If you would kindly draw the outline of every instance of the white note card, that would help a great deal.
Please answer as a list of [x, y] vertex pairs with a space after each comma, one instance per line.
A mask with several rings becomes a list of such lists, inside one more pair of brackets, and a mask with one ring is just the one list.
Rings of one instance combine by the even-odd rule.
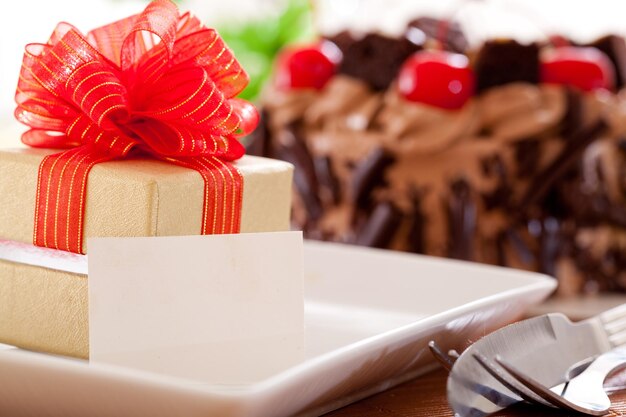
[[301, 232], [276, 232], [202, 236], [131, 238], [95, 238], [88, 241], [90, 361], [114, 364], [210, 383], [229, 384], [254, 383], [302, 361], [304, 353], [304, 310], [302, 254], [303, 242]]

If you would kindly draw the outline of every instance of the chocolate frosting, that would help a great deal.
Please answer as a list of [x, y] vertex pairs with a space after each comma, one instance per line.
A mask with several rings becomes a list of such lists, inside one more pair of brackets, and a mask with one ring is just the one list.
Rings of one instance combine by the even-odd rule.
[[[626, 288], [626, 181], [626, 93], [582, 93], [562, 86], [537, 84], [534, 61], [518, 71], [487, 85], [459, 110], [446, 110], [402, 99], [393, 81], [383, 89], [362, 78], [339, 73], [320, 91], [295, 90], [283, 91], [268, 87], [263, 100], [268, 119], [265, 124], [271, 141], [264, 148], [282, 150], [280, 155], [304, 171], [296, 180], [293, 226], [304, 229], [307, 237], [424, 253], [536, 270], [559, 276], [564, 292]], [[492, 53], [501, 49], [502, 43], [491, 43], [483, 53], [484, 64], [494, 64]], [[536, 47], [516, 46], [522, 53], [533, 55]]]

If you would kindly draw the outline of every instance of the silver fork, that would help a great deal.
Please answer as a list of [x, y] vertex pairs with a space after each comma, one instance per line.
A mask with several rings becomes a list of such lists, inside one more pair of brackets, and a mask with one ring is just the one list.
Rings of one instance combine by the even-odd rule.
[[[519, 381], [507, 373], [502, 371], [499, 367], [478, 352], [476, 352], [473, 356], [489, 373], [503, 385], [526, 401], [530, 403], [538, 404], [550, 407], [553, 405], [550, 402], [546, 401], [540, 396], [535, 395], [524, 387], [519, 385]], [[455, 350], [450, 350], [446, 355], [434, 341], [430, 341], [428, 346], [432, 354], [446, 370], [450, 371], [459, 355]], [[491, 398], [496, 398], [501, 394], [496, 391], [489, 392], [490, 388], [485, 386], [481, 387], [482, 395]]]
[[555, 387], [551, 388], [545, 386], [513, 365], [501, 358], [496, 357], [496, 361], [511, 375], [518, 381], [554, 406], [571, 410], [590, 415], [599, 416], [605, 415], [611, 406], [611, 402], [603, 387], [604, 380], [611, 372], [626, 367], [626, 346], [621, 346], [599, 356], [582, 372], [565, 383]]
[[459, 416], [484, 416], [502, 409], [524, 399], [543, 404], [548, 402], [510, 376], [512, 390], [484, 369], [475, 356], [476, 351], [492, 362], [497, 354], [518, 368], [526, 370], [543, 385], [552, 387], [567, 380], [567, 371], [572, 364], [607, 351], [614, 347], [626, 343], [626, 305], [622, 305], [593, 318], [574, 324], [561, 314], [549, 314], [522, 321], [505, 327], [479, 340], [465, 350], [453, 365], [448, 381], [448, 398], [451, 406]]

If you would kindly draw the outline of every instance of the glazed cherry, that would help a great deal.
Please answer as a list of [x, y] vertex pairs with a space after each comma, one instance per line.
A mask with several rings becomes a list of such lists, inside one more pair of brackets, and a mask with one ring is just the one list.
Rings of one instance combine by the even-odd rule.
[[469, 98], [473, 95], [475, 82], [473, 72], [469, 66], [469, 61], [466, 56], [459, 54], [442, 51], [419, 51], [408, 58], [403, 65], [398, 76], [398, 88], [401, 95], [410, 101], [423, 103], [446, 109], [457, 109], [463, 106]]
[[607, 55], [595, 48], [589, 47], [578, 47], [567, 46], [556, 48], [543, 56], [540, 71], [541, 82], [555, 84], [561, 84], [576, 87], [584, 91], [589, 91], [601, 89], [612, 90], [615, 85], [615, 76], [613, 66]]
[[276, 82], [278, 87], [284, 89], [321, 89], [335, 73], [336, 69], [336, 64], [327, 55], [322, 52], [322, 47], [318, 45], [293, 49], [286, 49], [280, 55], [277, 61], [277, 65]]

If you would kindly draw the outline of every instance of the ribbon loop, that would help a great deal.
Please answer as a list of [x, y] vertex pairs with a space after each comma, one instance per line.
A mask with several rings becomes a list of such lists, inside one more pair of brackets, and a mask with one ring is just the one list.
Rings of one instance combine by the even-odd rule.
[[139, 63], [142, 58], [148, 53], [157, 49], [163, 49], [163, 52], [170, 60], [174, 43], [177, 36], [177, 27], [180, 19], [177, 8], [170, 0], [155, 0], [148, 5], [144, 11], [137, 18], [123, 42], [121, 60], [120, 65], [123, 70], [128, 70]]
[[120, 130], [105, 130], [93, 122], [88, 116], [81, 114], [71, 123], [67, 130], [67, 137], [81, 144], [91, 146], [92, 151], [111, 157], [122, 157], [126, 156], [133, 146], [137, 145], [137, 141], [125, 134]]
[[76, 69], [72, 81], [79, 80], [73, 83], [75, 88], [68, 87], [72, 100], [81, 111], [85, 115], [96, 125], [103, 128], [113, 129], [115, 120], [122, 121], [129, 117], [127, 93], [126, 88], [108, 68], [97, 61], [93, 61]]
[[249, 81], [248, 76], [235, 58], [233, 54], [214, 29], [203, 29], [179, 39], [175, 44], [173, 60], [176, 64], [190, 60], [204, 69], [226, 98], [233, 98], [243, 90]]

